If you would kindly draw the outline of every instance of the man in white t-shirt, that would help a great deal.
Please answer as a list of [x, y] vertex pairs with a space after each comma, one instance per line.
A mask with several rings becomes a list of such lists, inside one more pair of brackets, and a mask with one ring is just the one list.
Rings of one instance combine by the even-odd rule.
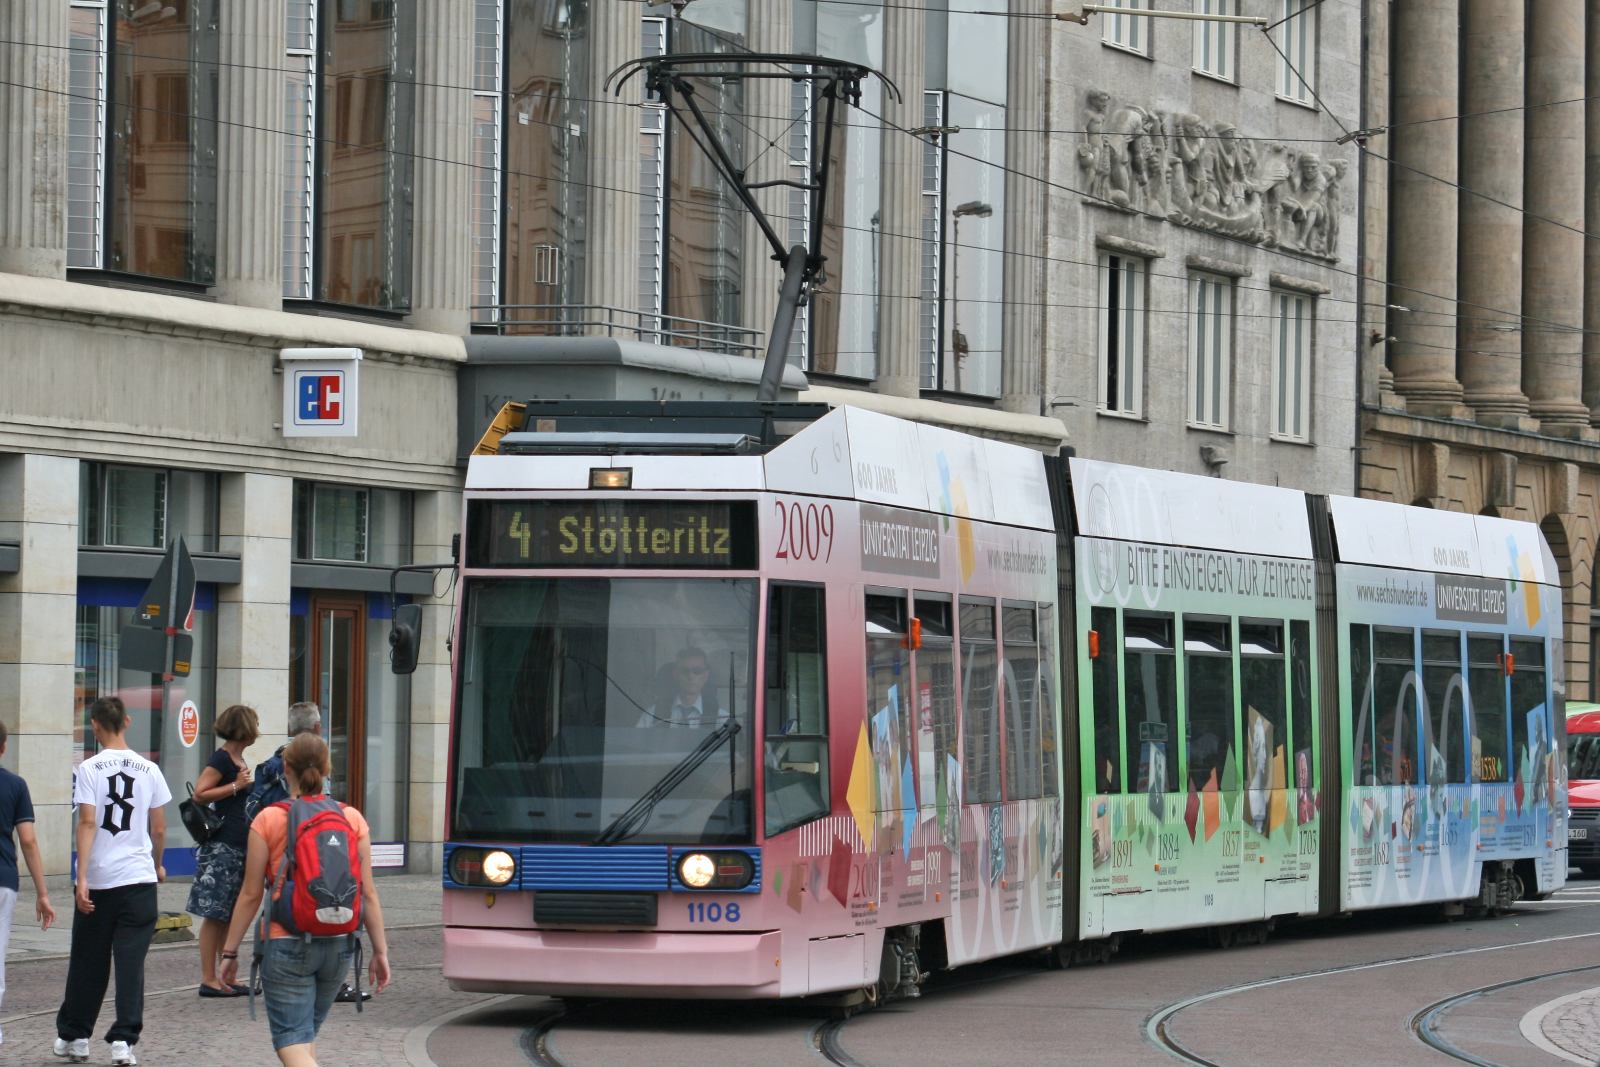
[[142, 1030], [145, 960], [158, 916], [157, 882], [164, 880], [165, 806], [172, 798], [159, 767], [130, 749], [125, 738], [131, 720], [121, 699], [102, 696], [91, 707], [91, 722], [100, 751], [75, 770], [73, 800], [78, 812], [75, 829], [77, 859], [74, 920], [65, 993], [58, 1015], [54, 1055], [75, 1062], [86, 1062], [95, 1021], [102, 1006], [113, 962], [116, 970], [116, 1020], [106, 1035], [113, 1065], [137, 1065], [134, 1050]]

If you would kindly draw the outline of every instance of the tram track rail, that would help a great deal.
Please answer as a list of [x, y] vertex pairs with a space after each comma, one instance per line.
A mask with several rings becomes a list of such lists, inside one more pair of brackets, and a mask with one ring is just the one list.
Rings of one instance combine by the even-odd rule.
[[550, 1046], [550, 1032], [568, 1015], [564, 1004], [544, 1010], [539, 1018], [522, 1032], [519, 1042], [519, 1046], [527, 1062], [537, 1067], [568, 1067]]
[[[1599, 931], [1546, 938], [1418, 954], [1283, 975], [1210, 991], [1168, 1005], [1151, 1014], [1145, 1022], [1146, 1040], [1180, 1062], [1197, 1067], [1228, 1067], [1224, 1063], [1208, 1058], [1185, 1046], [1172, 1032], [1172, 1023], [1183, 1012], [1220, 999], [1301, 981], [1468, 956], [1600, 937]], [[1453, 1003], [1461, 1003], [1473, 996], [1480, 996], [1497, 987], [1485, 987], [1456, 995], [1422, 1010], [1413, 1017], [1413, 1031], [1418, 1020], [1432, 1011], [1431, 1019], [1437, 1019]], [[1429, 1042], [1418, 1033], [1419, 1038], [1434, 1047], [1463, 1061], [1487, 1067], [1501, 1067], [1488, 1061], [1470, 1058], [1471, 1054], [1460, 1051], [1452, 1052]], [[1504, 987], [1559, 976], [1565, 972], [1550, 972], [1498, 985]], [[1600, 964], [1571, 970], [1576, 971], [1600, 969]]]
[[1415, 1013], [1410, 1020], [1411, 1029], [1419, 1040], [1438, 1051], [1458, 1061], [1480, 1067], [1504, 1067], [1494, 1061], [1485, 1059], [1461, 1048], [1438, 1031], [1438, 1022], [1452, 1010], [1488, 995], [1561, 977], [1600, 970], [1600, 963], [1557, 970], [1492, 984], [1459, 993], [1436, 1002]]

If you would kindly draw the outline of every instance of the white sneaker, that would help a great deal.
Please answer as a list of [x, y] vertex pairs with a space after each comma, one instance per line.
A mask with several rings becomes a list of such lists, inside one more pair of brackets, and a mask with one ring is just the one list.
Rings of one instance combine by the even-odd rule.
[[111, 1045], [111, 1063], [116, 1067], [136, 1067], [138, 1061], [130, 1045], [123, 1041], [114, 1041]]
[[89, 1039], [83, 1038], [68, 1041], [59, 1037], [55, 1040], [52, 1051], [54, 1055], [75, 1063], [86, 1063], [89, 1058]]

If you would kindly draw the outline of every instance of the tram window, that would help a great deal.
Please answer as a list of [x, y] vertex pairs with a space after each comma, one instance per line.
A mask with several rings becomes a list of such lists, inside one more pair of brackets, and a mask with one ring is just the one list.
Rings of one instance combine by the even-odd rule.
[[1111, 608], [1092, 608], [1090, 615], [1091, 630], [1095, 633], [1095, 646], [1090, 650], [1099, 653], [1091, 661], [1089, 670], [1091, 689], [1092, 722], [1093, 732], [1094, 788], [1097, 794], [1119, 793], [1123, 781], [1120, 742], [1121, 729], [1119, 710], [1120, 704], [1117, 682], [1118, 651], [1122, 646], [1118, 631], [1116, 610]]
[[1187, 682], [1187, 756], [1189, 780], [1195, 789], [1204, 789], [1214, 773], [1218, 789], [1228, 791], [1239, 788], [1237, 762], [1231, 622], [1225, 619], [1206, 619], [1187, 616], [1183, 620], [1183, 636]]
[[1290, 677], [1289, 692], [1294, 758], [1294, 784], [1304, 802], [1312, 802], [1312, 793], [1316, 785], [1316, 740], [1314, 722], [1313, 688], [1311, 674], [1311, 642], [1309, 622], [1302, 620], [1290, 621]]
[[1178, 735], [1176, 673], [1175, 619], [1172, 614], [1127, 612], [1124, 616], [1123, 653], [1127, 707], [1126, 765], [1136, 793], [1176, 792], [1179, 771], [1175, 746]]
[[1040, 757], [1039, 696], [1039, 656], [1037, 622], [1034, 608], [1005, 606], [1001, 612], [1004, 665], [1003, 686], [1007, 740], [1005, 755], [1005, 795], [1007, 800], [1036, 799], [1042, 795]]
[[1543, 640], [1512, 637], [1509, 643], [1513, 662], [1511, 681], [1511, 723], [1513, 742], [1512, 753], [1528, 790], [1529, 802], [1537, 804], [1546, 798], [1549, 770], [1547, 763], [1552, 749], [1548, 725], [1546, 682], [1546, 660]]
[[1054, 606], [1041, 604], [1039, 611], [1040, 678], [1038, 703], [1040, 720], [1039, 760], [1042, 796], [1055, 798], [1059, 793], [1059, 708], [1057, 698], [1057, 639]]
[[1239, 632], [1241, 701], [1245, 718], [1245, 818], [1258, 832], [1269, 833], [1268, 812], [1274, 789], [1283, 789], [1287, 780], [1287, 749], [1286, 664], [1282, 622], [1240, 621]]
[[1369, 786], [1377, 784], [1376, 752], [1375, 673], [1373, 667], [1371, 643], [1371, 626], [1352, 623], [1350, 627], [1349, 647], [1350, 663], [1350, 698], [1354, 723], [1355, 750], [1355, 780], [1357, 784]]
[[915, 790], [905, 788], [904, 767], [916, 764], [910, 720], [911, 699], [908, 643], [906, 639], [907, 606], [905, 596], [868, 594], [866, 602], [867, 640], [868, 737], [877, 777], [877, 827], [890, 841], [898, 842], [906, 819], [915, 820]]
[[1424, 696], [1426, 702], [1428, 735], [1426, 777], [1429, 785], [1468, 782], [1464, 740], [1466, 734], [1465, 696], [1462, 683], [1461, 636], [1458, 632], [1424, 630], [1422, 639]]
[[826, 644], [826, 617], [824, 591], [821, 587], [772, 584], [769, 595], [765, 674], [765, 830], [769, 836], [825, 815], [829, 812]]
[[1474, 780], [1489, 782], [1509, 781], [1507, 719], [1508, 686], [1502, 663], [1504, 640], [1500, 635], [1469, 635], [1468, 640], [1468, 680], [1471, 699], [1473, 771]]
[[957, 751], [952, 604], [951, 600], [918, 596], [915, 602], [915, 614], [922, 626], [922, 645], [915, 655], [917, 714], [920, 746], [931, 743], [935, 779], [932, 789], [924, 782], [921, 794], [923, 808], [936, 807], [940, 796], [949, 796], [949, 760]]
[[1415, 631], [1408, 629], [1375, 628], [1374, 633], [1374, 694], [1377, 728], [1374, 747], [1378, 784], [1420, 784], [1420, 771], [1416, 757], [1417, 713], [1415, 643]]
[[959, 608], [959, 638], [961, 646], [964, 799], [968, 804], [994, 803], [1001, 801], [1000, 746], [996, 685], [997, 679], [994, 609], [993, 601], [979, 601], [962, 598]]

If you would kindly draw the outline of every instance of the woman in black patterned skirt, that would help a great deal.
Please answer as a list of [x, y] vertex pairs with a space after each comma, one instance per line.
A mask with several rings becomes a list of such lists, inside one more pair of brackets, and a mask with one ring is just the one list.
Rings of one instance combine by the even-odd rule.
[[253, 778], [242, 754], [260, 736], [257, 711], [245, 705], [232, 705], [217, 717], [213, 731], [223, 745], [213, 754], [197, 781], [193, 797], [200, 803], [210, 803], [224, 818], [218, 833], [198, 849], [196, 873], [187, 904], [187, 911], [200, 918], [199, 946], [203, 979], [197, 993], [202, 997], [233, 997], [247, 994], [246, 987], [223, 983], [217, 976], [218, 957], [242, 882], [249, 829], [245, 814], [245, 801]]

